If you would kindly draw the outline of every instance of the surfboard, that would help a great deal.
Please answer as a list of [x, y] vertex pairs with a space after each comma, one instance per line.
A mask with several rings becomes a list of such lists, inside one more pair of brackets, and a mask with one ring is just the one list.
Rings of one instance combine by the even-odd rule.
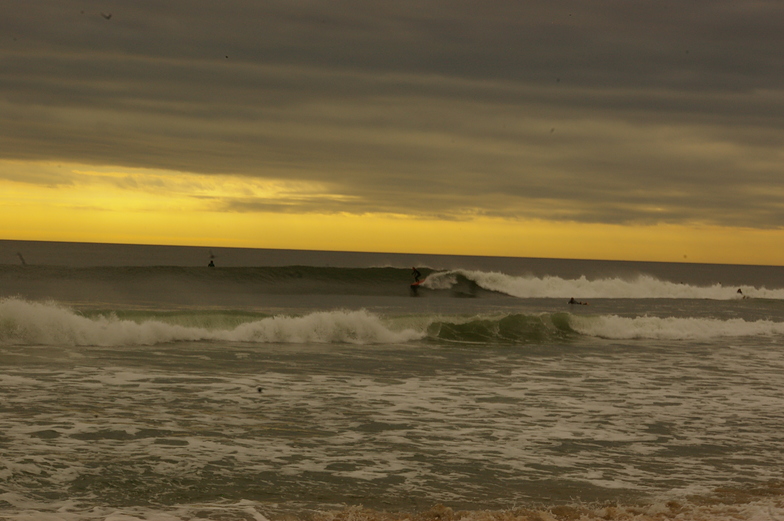
[[424, 278], [423, 280], [412, 283], [411, 286], [412, 288], [417, 287], [421, 285], [425, 282]]

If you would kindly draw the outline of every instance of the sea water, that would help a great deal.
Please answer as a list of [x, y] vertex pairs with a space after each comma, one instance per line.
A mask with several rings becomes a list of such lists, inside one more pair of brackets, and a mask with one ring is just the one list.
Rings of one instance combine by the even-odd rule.
[[[0, 520], [385, 520], [710, 519], [781, 520], [784, 514], [784, 268], [769, 267], [135, 246], [0, 241]], [[426, 281], [416, 292], [410, 288], [412, 264]], [[570, 297], [588, 305], [568, 305]]]

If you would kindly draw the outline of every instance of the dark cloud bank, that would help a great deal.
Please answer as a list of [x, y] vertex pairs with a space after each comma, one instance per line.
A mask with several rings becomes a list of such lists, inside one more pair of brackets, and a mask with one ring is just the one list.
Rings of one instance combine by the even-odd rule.
[[[42, 0], [28, 3], [6, 2], [0, 5], [0, 154], [3, 158], [67, 161], [320, 182], [349, 198], [340, 202], [303, 204], [303, 211], [395, 212], [457, 218], [475, 215], [534, 217], [591, 222], [700, 222], [768, 228], [784, 226], [784, 30], [784, 6], [781, 2], [677, 1], [520, 2], [200, 1], [69, 2]], [[245, 200], [220, 201], [225, 209], [244, 211], [277, 209], [274, 201]]]

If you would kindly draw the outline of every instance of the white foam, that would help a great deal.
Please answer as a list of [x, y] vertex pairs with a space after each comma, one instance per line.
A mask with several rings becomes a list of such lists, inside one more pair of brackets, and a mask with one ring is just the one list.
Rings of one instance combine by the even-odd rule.
[[[120, 319], [114, 316], [85, 317], [57, 303], [39, 303], [16, 299], [2, 299], [0, 303], [0, 345], [97, 345], [101, 346], [148, 345], [181, 341], [214, 341], [272, 343], [348, 343], [360, 345], [383, 343], [404, 343], [425, 338], [428, 320], [415, 324], [408, 321], [385, 320], [365, 310], [317, 312], [302, 316], [274, 316], [223, 328], [208, 328], [173, 324], [152, 318], [140, 322]], [[570, 315], [570, 326], [580, 334], [607, 339], [644, 339], [697, 340], [726, 337], [774, 336], [784, 334], [784, 323], [767, 320], [750, 321], [739, 319], [690, 318], [641, 316], [637, 317], [623, 317], [616, 315]], [[8, 386], [27, 383], [16, 376], [14, 380], [3, 380]]]
[[770, 336], [784, 334], [784, 323], [765, 320], [747, 321], [740, 319], [724, 320], [705, 318], [652, 317], [648, 316], [636, 317], [622, 317], [615, 315], [603, 316], [570, 316], [570, 325], [574, 330], [582, 334], [606, 339], [655, 339], [678, 340], [703, 340], [724, 337]]
[[29, 386], [37, 384], [36, 380], [30, 378], [12, 375], [0, 374], [0, 385], [7, 388], [11, 387], [20, 386]]
[[220, 336], [227, 340], [239, 341], [304, 343], [309, 342], [324, 343], [339, 342], [360, 344], [404, 342], [424, 337], [423, 333], [408, 329], [399, 332], [393, 331], [377, 316], [361, 309], [360, 311], [341, 311], [319, 312], [300, 317], [279, 316], [242, 324], [229, 333], [222, 333]]
[[511, 276], [503, 273], [463, 270], [457, 270], [431, 274], [425, 281], [424, 286], [431, 289], [448, 289], [457, 283], [457, 275], [465, 277], [485, 289], [502, 293], [521, 298], [569, 298], [573, 296], [584, 298], [652, 298], [729, 300], [741, 298], [744, 296], [756, 298], [784, 299], [784, 289], [775, 289], [744, 287], [744, 295], [739, 295], [735, 287], [730, 288], [717, 284], [709, 286], [699, 286], [663, 281], [647, 275], [641, 275], [632, 279], [608, 278], [590, 280], [584, 276], [577, 279], [566, 279], [554, 276], [536, 277]]
[[53, 302], [41, 303], [12, 298], [0, 299], [0, 344], [43, 345], [149, 345], [178, 341], [217, 340], [242, 342], [321, 343], [339, 342], [361, 344], [404, 342], [423, 337], [424, 333], [408, 329], [397, 331], [392, 329], [377, 316], [366, 311], [339, 311], [319, 312], [300, 317], [276, 316], [242, 324], [232, 329], [213, 329], [183, 326], [152, 319], [139, 322], [119, 319], [115, 316], [85, 317], [64, 306]]

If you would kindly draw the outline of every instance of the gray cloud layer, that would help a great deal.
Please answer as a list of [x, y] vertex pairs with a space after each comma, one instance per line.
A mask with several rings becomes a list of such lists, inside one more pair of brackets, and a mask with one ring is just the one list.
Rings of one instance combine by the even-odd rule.
[[41, 0], [0, 4], [0, 155], [6, 158], [69, 161], [320, 182], [348, 199], [308, 199], [297, 209], [268, 200], [236, 199], [215, 202], [228, 210], [383, 211], [457, 218], [480, 214], [597, 222], [704, 222], [765, 228], [784, 226], [784, 4], [777, 1], [607, 1], [587, 2], [453, 1], [448, 2], [188, 0], [118, 2]]

